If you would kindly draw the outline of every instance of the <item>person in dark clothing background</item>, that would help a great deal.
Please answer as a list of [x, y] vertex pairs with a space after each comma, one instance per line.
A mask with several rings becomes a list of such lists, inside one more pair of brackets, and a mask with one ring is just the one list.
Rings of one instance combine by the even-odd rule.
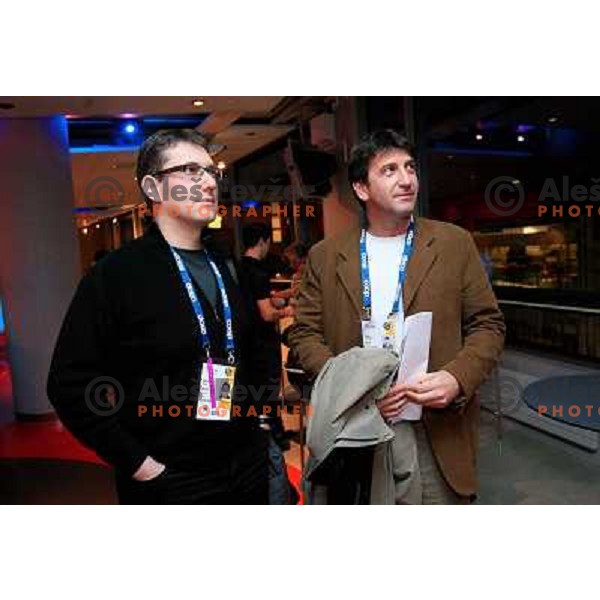
[[255, 324], [251, 341], [252, 353], [252, 374], [251, 378], [256, 390], [264, 386], [265, 393], [261, 394], [264, 406], [270, 406], [270, 411], [264, 421], [272, 435], [269, 454], [271, 466], [270, 483], [271, 504], [286, 504], [289, 499], [289, 487], [282, 450], [289, 446], [281, 417], [277, 416], [276, 409], [281, 383], [281, 342], [278, 321], [282, 318], [292, 315], [291, 307], [276, 308], [273, 304], [270, 286], [270, 274], [265, 264], [265, 259], [269, 251], [271, 239], [271, 229], [266, 223], [253, 223], [243, 227], [242, 236], [245, 251], [241, 261], [242, 268], [240, 269], [242, 288], [247, 299], [249, 311]]
[[247, 294], [250, 301], [248, 305], [256, 324], [254, 344], [253, 360], [254, 378], [257, 383], [275, 385], [279, 385], [281, 377], [281, 361], [280, 336], [278, 328], [278, 321], [287, 316], [291, 316], [291, 310], [287, 307], [276, 308], [271, 299], [270, 274], [264, 262], [269, 251], [271, 239], [271, 231], [268, 225], [264, 223], [254, 223], [243, 227], [242, 236], [245, 251], [241, 261], [241, 269], [242, 287]]
[[[201, 231], [216, 215], [218, 203], [218, 175], [203, 137], [193, 130], [163, 130], [146, 139], [138, 155], [137, 180], [147, 200], [155, 209], [155, 220], [144, 236], [111, 253], [91, 269], [80, 283], [64, 321], [53, 356], [48, 381], [48, 395], [63, 423], [75, 436], [115, 468], [118, 495], [121, 503], [259, 504], [268, 502], [267, 437], [256, 417], [249, 416], [242, 391], [248, 384], [250, 323], [231, 265], [201, 244]], [[215, 382], [222, 373], [234, 374], [231, 412], [215, 412]], [[208, 396], [208, 417], [202, 415], [202, 403]], [[182, 186], [188, 193], [183, 199]]]

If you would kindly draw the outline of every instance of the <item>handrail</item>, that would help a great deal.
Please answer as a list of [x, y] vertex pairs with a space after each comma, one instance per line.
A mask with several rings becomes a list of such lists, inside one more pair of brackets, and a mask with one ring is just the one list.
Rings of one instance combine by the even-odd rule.
[[511, 300], [503, 300], [499, 299], [497, 303], [501, 304], [519, 306], [530, 308], [535, 308], [555, 310], [566, 312], [572, 312], [584, 314], [589, 314], [600, 315], [600, 309], [585, 307], [569, 306], [553, 304], [549, 304], [535, 303]]

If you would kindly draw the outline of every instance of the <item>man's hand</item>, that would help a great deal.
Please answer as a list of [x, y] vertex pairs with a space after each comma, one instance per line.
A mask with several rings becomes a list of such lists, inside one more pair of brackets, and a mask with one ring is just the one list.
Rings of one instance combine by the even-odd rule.
[[165, 469], [165, 465], [156, 461], [152, 457], [148, 456], [133, 475], [133, 479], [137, 481], [149, 481], [159, 476]]
[[377, 405], [382, 416], [385, 420], [396, 419], [400, 414], [404, 408], [407, 402], [406, 394], [408, 386], [404, 384], [397, 384], [399, 385], [392, 386], [386, 396], [377, 401]]
[[293, 305], [289, 305], [282, 309], [281, 312], [281, 318], [291, 318], [295, 317], [295, 309]]
[[407, 389], [405, 395], [408, 401], [419, 404], [426, 408], [445, 408], [458, 397], [461, 391], [460, 386], [455, 377], [448, 372], [443, 370], [426, 374], [422, 376], [414, 383], [406, 386]]

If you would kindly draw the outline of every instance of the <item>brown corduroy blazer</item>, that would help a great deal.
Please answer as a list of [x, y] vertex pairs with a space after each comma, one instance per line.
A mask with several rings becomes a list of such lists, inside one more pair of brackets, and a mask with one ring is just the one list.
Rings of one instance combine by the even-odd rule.
[[[461, 496], [472, 496], [477, 490], [476, 462], [478, 446], [479, 404], [477, 390], [499, 360], [503, 347], [505, 331], [504, 320], [482, 265], [479, 254], [471, 235], [455, 225], [417, 217], [414, 252], [408, 265], [403, 298], [405, 316], [424, 311], [432, 311], [433, 317], [429, 371], [447, 370], [456, 377], [468, 402], [459, 405], [453, 404], [444, 409], [425, 409], [423, 419], [437, 462], [448, 484]], [[290, 333], [289, 342], [304, 369], [315, 377], [328, 359], [362, 343], [361, 322], [362, 303], [359, 254], [360, 228], [355, 228], [338, 237], [325, 239], [311, 249], [300, 288], [295, 324]], [[390, 272], [390, 277], [396, 279], [399, 274]]]

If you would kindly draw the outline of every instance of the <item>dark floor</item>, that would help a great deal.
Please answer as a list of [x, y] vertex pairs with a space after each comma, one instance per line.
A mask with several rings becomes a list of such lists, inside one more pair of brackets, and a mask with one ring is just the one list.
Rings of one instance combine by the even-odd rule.
[[600, 467], [598, 455], [506, 418], [502, 422], [503, 433], [499, 437], [496, 419], [490, 412], [483, 410], [481, 423], [479, 472], [480, 486], [479, 504], [600, 504]]
[[60, 460], [34, 459], [0, 460], [0, 504], [116, 504], [116, 498], [112, 476], [112, 470], [106, 467], [89, 463]]

